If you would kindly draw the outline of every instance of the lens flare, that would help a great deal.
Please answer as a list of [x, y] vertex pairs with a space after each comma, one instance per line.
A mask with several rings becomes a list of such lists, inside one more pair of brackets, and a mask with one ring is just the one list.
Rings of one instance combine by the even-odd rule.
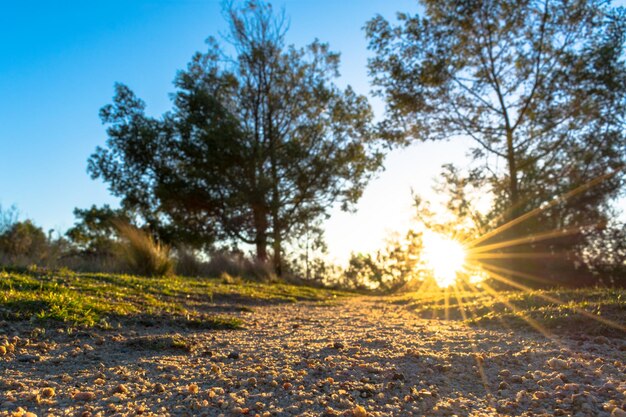
[[432, 271], [433, 277], [439, 287], [443, 288], [448, 287], [454, 284], [458, 273], [462, 271], [465, 263], [466, 253], [464, 248], [460, 243], [441, 234], [427, 231], [423, 236], [423, 257], [426, 267]]

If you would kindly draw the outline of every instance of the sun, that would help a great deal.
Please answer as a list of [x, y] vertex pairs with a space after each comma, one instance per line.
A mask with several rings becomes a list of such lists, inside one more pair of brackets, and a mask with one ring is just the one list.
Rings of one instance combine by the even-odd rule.
[[458, 273], [463, 269], [465, 264], [466, 252], [464, 248], [460, 243], [441, 234], [428, 231], [423, 234], [423, 243], [424, 247], [422, 255], [425, 262], [426, 267], [432, 271], [434, 279], [439, 287], [443, 288], [448, 287], [455, 283]]

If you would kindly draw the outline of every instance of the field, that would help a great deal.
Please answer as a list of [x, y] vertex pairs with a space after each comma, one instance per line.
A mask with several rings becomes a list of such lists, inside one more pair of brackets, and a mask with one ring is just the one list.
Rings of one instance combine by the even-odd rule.
[[79, 415], [86, 416], [124, 415], [373, 416], [426, 415], [531, 415], [622, 416], [626, 405], [626, 332], [626, 295], [623, 290], [599, 289], [496, 293], [441, 291], [390, 296], [373, 296], [277, 283], [251, 283], [228, 277], [216, 279], [158, 278], [64, 272], [0, 272], [0, 415], [13, 416]]

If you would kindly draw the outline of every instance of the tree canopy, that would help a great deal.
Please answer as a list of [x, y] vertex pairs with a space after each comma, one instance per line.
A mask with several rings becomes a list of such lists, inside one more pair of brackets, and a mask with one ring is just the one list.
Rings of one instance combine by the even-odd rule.
[[[494, 196], [490, 227], [494, 228], [544, 206], [501, 237], [508, 239], [534, 233], [605, 224], [610, 216], [610, 203], [623, 190], [626, 141], [624, 118], [626, 111], [626, 68], [624, 62], [626, 15], [623, 8], [611, 8], [606, 1], [590, 0], [572, 2], [563, 0], [521, 1], [425, 1], [423, 16], [399, 13], [396, 25], [378, 15], [365, 26], [371, 49], [376, 53], [368, 64], [377, 92], [387, 100], [387, 117], [382, 126], [388, 136], [422, 140], [440, 140], [465, 136], [473, 139], [475, 146], [471, 154], [475, 164], [468, 176], [473, 184], [480, 184]], [[565, 247], [580, 245], [581, 239], [570, 238]], [[582, 192], [571, 195], [576, 188]]]
[[172, 95], [174, 108], [159, 119], [145, 115], [145, 106], [127, 86], [117, 85], [113, 104], [103, 107], [101, 117], [108, 126], [107, 148], [98, 148], [88, 163], [91, 174], [108, 182], [112, 193], [122, 198], [123, 206], [138, 213], [165, 236], [183, 243], [210, 243], [217, 239], [254, 244], [258, 259], [268, 260], [268, 245], [272, 246], [273, 264], [280, 275], [284, 243], [310, 229], [309, 225], [327, 215], [328, 209], [338, 203], [347, 210], [357, 201], [371, 175], [382, 166], [382, 154], [371, 128], [372, 113], [366, 98], [355, 93], [350, 87], [341, 90], [333, 81], [338, 77], [339, 55], [317, 40], [302, 49], [285, 45], [286, 20], [264, 2], [249, 2], [241, 8], [230, 5], [225, 12], [230, 25], [229, 47], [223, 48], [212, 38], [208, 39], [209, 51], [195, 55], [186, 70], [180, 71], [175, 81], [176, 90]]

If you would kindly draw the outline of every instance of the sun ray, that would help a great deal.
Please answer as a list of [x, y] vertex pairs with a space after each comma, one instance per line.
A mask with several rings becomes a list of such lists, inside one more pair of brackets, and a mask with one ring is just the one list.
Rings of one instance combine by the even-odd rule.
[[560, 203], [569, 199], [577, 195], [610, 178], [620, 172], [624, 170], [624, 168], [620, 168], [598, 177], [562, 195], [554, 198], [548, 202], [510, 221], [479, 237], [468, 242], [461, 242], [468, 247], [474, 247], [490, 238], [499, 234], [545, 211]]
[[[474, 354], [475, 359], [479, 373], [480, 377], [490, 402], [492, 402], [492, 398], [493, 398], [484, 369], [482, 364], [475, 339], [471, 338], [470, 341], [470, 345]], [[467, 315], [465, 311], [465, 307], [456, 285], [452, 286], [458, 303], [460, 312], [463, 318], [464, 322], [467, 322]]]
[[565, 253], [528, 252], [513, 252], [511, 253], [480, 253], [468, 254], [466, 258], [468, 260], [475, 260], [498, 259], [559, 259], [564, 257]]
[[540, 333], [545, 337], [562, 347], [568, 348], [564, 345], [542, 325], [531, 317], [526, 314], [520, 309], [500, 295], [498, 292], [486, 283], [482, 283], [483, 286], [486, 292], [490, 294], [493, 298], [507, 306], [511, 310], [525, 321], [532, 327]]
[[[586, 310], [565, 302], [557, 298], [541, 293], [537, 292], [536, 295], [544, 300], [570, 308], [574, 311], [586, 317], [597, 321], [610, 327], [626, 332], [626, 327], [620, 324], [600, 316], [594, 314]], [[497, 273], [490, 269], [497, 270], [524, 278], [530, 278], [532, 275], [519, 272], [505, 268], [492, 266], [493, 265], [482, 265], [488, 270], [490, 276], [499, 281], [513, 287], [533, 293], [533, 289], [522, 284], [511, 280], [502, 275]]]
[[445, 320], [449, 320], [450, 317], [449, 312], [450, 314], [449, 308], [450, 310], [449, 295], [449, 286], [444, 288], [444, 295], [445, 301], [444, 316]]
[[[466, 281], [463, 283], [468, 289], [468, 291], [472, 292], [475, 294], [481, 294], [481, 292], [475, 285], [468, 281]], [[509, 331], [513, 331], [512, 327], [500, 316], [496, 315], [497, 320]], [[481, 283], [481, 286], [485, 284]]]
[[473, 246], [468, 246], [466, 250], [468, 255], [485, 252], [497, 249], [501, 249], [524, 244], [527, 243], [532, 243], [540, 241], [553, 239], [581, 233], [586, 226], [580, 226], [572, 228], [555, 230], [548, 232], [537, 234], [527, 236], [487, 245], [477, 247]]

